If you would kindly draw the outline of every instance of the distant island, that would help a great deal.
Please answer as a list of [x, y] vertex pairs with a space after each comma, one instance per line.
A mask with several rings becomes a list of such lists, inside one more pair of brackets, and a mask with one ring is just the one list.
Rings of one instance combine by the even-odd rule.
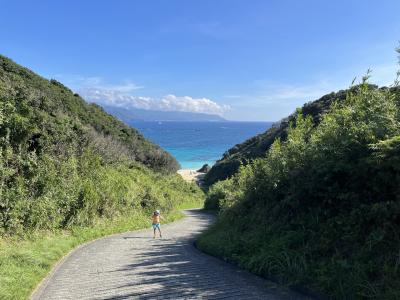
[[103, 106], [104, 110], [110, 114], [116, 117], [125, 123], [129, 123], [133, 121], [182, 121], [186, 122], [195, 121], [204, 121], [217, 122], [228, 121], [222, 117], [218, 115], [210, 114], [189, 112], [175, 111], [160, 111], [148, 110], [133, 108], [126, 108], [107, 106]]

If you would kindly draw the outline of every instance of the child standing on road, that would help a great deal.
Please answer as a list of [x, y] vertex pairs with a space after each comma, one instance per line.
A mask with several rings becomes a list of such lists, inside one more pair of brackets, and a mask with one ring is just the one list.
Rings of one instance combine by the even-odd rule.
[[162, 235], [160, 227], [160, 221], [164, 219], [161, 215], [159, 210], [154, 211], [154, 212], [152, 216], [152, 226], [154, 231], [153, 234], [153, 239], [157, 238], [156, 237], [156, 229], [158, 229], [160, 236], [161, 239], [162, 237]]

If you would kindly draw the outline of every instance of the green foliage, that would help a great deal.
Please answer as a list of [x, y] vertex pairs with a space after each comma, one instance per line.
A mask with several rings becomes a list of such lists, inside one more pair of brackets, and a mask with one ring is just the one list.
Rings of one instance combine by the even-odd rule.
[[85, 148], [89, 146], [95, 150], [109, 161], [118, 161], [121, 157], [139, 162], [155, 170], [169, 173], [174, 172], [180, 167], [175, 159], [158, 146], [146, 140], [139, 132], [106, 113], [102, 108], [95, 104], [88, 104], [76, 94], [54, 79], [49, 81], [20, 66], [3, 56], [0, 56], [0, 138], [4, 139], [8, 134], [10, 144], [14, 149], [19, 148], [19, 153], [34, 152], [38, 154], [44, 152], [63, 157], [73, 154], [79, 154]]
[[73, 226], [90, 226], [99, 218], [111, 219], [130, 209], [146, 212], [157, 207], [167, 212], [172, 210], [185, 201], [198, 201], [202, 196], [201, 191], [186, 183], [177, 175], [167, 175], [175, 172], [178, 167], [176, 160], [162, 149], [146, 140], [136, 130], [125, 125], [94, 104], [88, 104], [76, 94], [55, 80], [46, 80], [0, 55], [0, 235], [22, 234], [27, 231], [46, 229], [50, 230], [66, 228]]
[[370, 298], [381, 299], [398, 299], [400, 282], [399, 256], [400, 240], [400, 116], [399, 95], [396, 89], [375, 89], [364, 83], [349, 90], [344, 100], [334, 102], [331, 108], [315, 126], [315, 120], [300, 111], [289, 125], [286, 138], [275, 140], [264, 158], [259, 158], [243, 168], [230, 179], [216, 184], [210, 188], [206, 202], [222, 209], [217, 224], [198, 240], [199, 247], [208, 252], [234, 262], [254, 272], [290, 285], [302, 285], [340, 299]]
[[175, 172], [178, 167], [176, 160], [158, 146], [151, 143], [136, 131], [106, 113], [97, 105], [87, 103], [76, 94], [55, 80], [48, 81], [21, 67], [0, 55], [0, 267], [0, 298], [13, 299], [26, 298], [30, 292], [47, 273], [53, 264], [76, 245], [94, 238], [117, 232], [132, 230], [148, 225], [150, 212], [159, 208], [172, 222], [177, 216], [177, 209], [181, 207], [201, 206], [204, 194], [196, 185], [187, 183]]
[[[295, 113], [273, 125], [270, 129], [263, 133], [253, 137], [240, 144], [237, 145], [225, 152], [223, 156], [210, 170], [205, 177], [205, 182], [209, 187], [216, 182], [227, 179], [237, 173], [241, 165], [256, 159], [264, 157], [266, 152], [268, 151], [276, 139], [286, 140], [289, 128], [289, 124], [294, 122], [297, 115], [297, 113]], [[304, 117], [308, 116], [311, 117], [315, 125], [319, 124], [323, 115], [328, 112], [333, 102], [341, 102], [345, 100], [348, 92], [357, 88], [358, 87], [353, 87], [349, 90], [342, 90], [336, 93], [331, 93], [326, 95], [315, 101], [307, 103], [302, 107], [302, 113]], [[400, 88], [393, 87], [390, 91], [400, 93]], [[378, 87], [373, 85], [368, 85], [368, 89], [375, 89]]]
[[206, 200], [204, 204], [204, 208], [208, 210], [224, 210], [234, 205], [237, 200], [243, 198], [243, 192], [248, 183], [248, 179], [254, 178], [253, 170], [250, 166], [246, 166], [242, 165], [240, 168], [240, 172], [243, 176], [235, 176], [231, 178], [231, 180], [220, 181], [211, 186], [207, 194]]
[[25, 174], [21, 175], [11, 168], [0, 167], [2, 188], [1, 193], [0, 226], [2, 231], [7, 234], [18, 233], [33, 229], [54, 229], [67, 228], [73, 225], [90, 226], [98, 218], [113, 218], [118, 216], [127, 209], [134, 209], [147, 212], [159, 208], [165, 212], [173, 210], [179, 205], [187, 201], [199, 201], [202, 197], [202, 192], [197, 188], [185, 182], [177, 175], [170, 175], [158, 174], [134, 162], [130, 162], [111, 164], [105, 164], [101, 157], [88, 150], [79, 158], [73, 157], [60, 161], [48, 155], [43, 155], [39, 158], [34, 155], [23, 159]]

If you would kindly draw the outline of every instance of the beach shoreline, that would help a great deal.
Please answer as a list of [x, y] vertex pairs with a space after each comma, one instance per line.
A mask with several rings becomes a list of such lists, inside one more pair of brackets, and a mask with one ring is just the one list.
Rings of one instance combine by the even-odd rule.
[[199, 172], [193, 169], [181, 169], [177, 171], [178, 174], [182, 176], [183, 179], [189, 182], [195, 182], [200, 185], [203, 180], [206, 173]]

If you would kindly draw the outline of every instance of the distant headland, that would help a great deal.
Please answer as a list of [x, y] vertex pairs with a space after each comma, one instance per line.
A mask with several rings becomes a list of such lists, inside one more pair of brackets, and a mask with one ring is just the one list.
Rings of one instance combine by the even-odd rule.
[[197, 113], [193, 112], [173, 111], [161, 111], [149, 110], [133, 108], [127, 108], [108, 106], [102, 106], [106, 111], [124, 122], [129, 124], [130, 122], [137, 121], [181, 121], [187, 122], [192, 121], [194, 122], [203, 121], [217, 122], [228, 121], [222, 117], [218, 115], [213, 114]]

